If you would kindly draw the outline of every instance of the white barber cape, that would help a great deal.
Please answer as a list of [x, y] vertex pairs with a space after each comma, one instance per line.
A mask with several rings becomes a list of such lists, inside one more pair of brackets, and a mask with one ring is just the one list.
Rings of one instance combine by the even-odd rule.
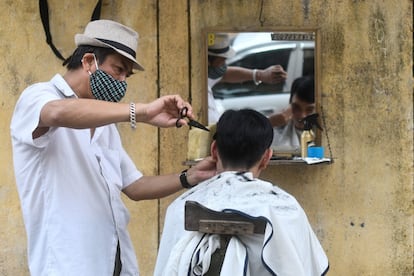
[[260, 276], [264, 275], [294, 276], [307, 275], [305, 276], [324, 275], [328, 270], [329, 266], [327, 257], [311, 227], [303, 210], [294, 197], [268, 182], [253, 178], [251, 173], [224, 172], [200, 184], [182, 195], [173, 202], [167, 210], [166, 218], [154, 275], [158, 276], [165, 275], [173, 276], [196, 275], [202, 275], [208, 270], [211, 255], [219, 246], [219, 236], [184, 230], [184, 203], [189, 200], [196, 201], [209, 208], [217, 211], [230, 210], [254, 217], [263, 217], [268, 221], [264, 235], [242, 235], [232, 238], [228, 246], [221, 274], [226, 276], [249, 275]]

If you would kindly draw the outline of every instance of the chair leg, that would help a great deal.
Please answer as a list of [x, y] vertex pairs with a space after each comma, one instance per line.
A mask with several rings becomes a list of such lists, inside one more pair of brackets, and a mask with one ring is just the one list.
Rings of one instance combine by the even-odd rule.
[[221, 271], [222, 266], [224, 261], [225, 255], [231, 236], [229, 235], [221, 235], [220, 238], [220, 248], [215, 251], [212, 255], [209, 269], [205, 275], [206, 276], [219, 276]]

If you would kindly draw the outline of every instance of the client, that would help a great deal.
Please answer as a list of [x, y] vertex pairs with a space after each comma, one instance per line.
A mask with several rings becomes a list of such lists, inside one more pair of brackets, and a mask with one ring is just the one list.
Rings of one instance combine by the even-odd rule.
[[253, 110], [244, 109], [239, 111], [227, 110], [219, 119], [215, 136], [211, 146], [211, 155], [217, 162], [217, 175], [199, 184], [179, 197], [168, 207], [154, 275], [204, 275], [209, 269], [211, 255], [220, 245], [218, 235], [187, 231], [184, 228], [184, 206], [186, 201], [195, 201], [215, 211], [235, 211], [250, 217], [264, 217], [267, 223], [264, 234], [240, 235], [232, 237], [228, 245], [220, 275], [288, 275], [301, 276], [324, 275], [329, 269], [327, 257], [308, 221], [306, 214], [294, 197], [271, 183], [259, 179], [260, 172], [265, 169], [272, 155], [271, 145], [273, 138], [273, 130], [268, 118]]

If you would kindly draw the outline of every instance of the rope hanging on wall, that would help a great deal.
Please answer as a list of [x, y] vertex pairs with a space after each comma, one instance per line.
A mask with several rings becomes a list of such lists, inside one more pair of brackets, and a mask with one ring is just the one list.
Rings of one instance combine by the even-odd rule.
[[[52, 36], [50, 32], [49, 13], [48, 3], [47, 0], [39, 0], [39, 7], [42, 23], [45, 33], [46, 37], [46, 41], [54, 53], [59, 59], [64, 60], [66, 60], [65, 59], [60, 52], [55, 46], [52, 40]], [[93, 12], [91, 17], [91, 21], [98, 20], [100, 17], [102, 4], [102, 0], [99, 0], [96, 5]]]
[[260, 6], [259, 21], [261, 25], [261, 27], [263, 27], [265, 20], [263, 13], [264, 0], [261, 0]]

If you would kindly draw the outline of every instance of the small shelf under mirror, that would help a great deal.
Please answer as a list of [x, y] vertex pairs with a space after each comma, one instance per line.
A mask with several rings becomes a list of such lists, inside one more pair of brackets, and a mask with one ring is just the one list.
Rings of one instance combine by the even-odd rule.
[[[269, 162], [270, 167], [271, 166], [278, 165], [306, 165], [313, 165], [311, 166], [318, 165], [326, 165], [334, 163], [332, 162], [334, 161], [330, 158], [316, 159], [308, 159], [305, 161], [304, 159], [300, 158], [286, 159], [282, 159], [272, 158]], [[198, 159], [196, 160], [187, 160], [183, 162], [183, 165], [190, 166], [192, 166], [196, 164], [203, 159]]]

